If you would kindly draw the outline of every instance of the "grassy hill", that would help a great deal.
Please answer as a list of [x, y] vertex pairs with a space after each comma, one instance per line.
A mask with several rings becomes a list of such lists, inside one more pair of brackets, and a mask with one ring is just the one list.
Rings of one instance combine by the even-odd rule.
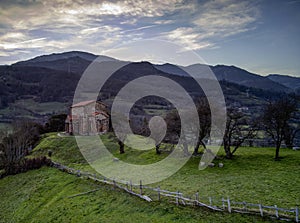
[[[44, 168], [27, 172], [14, 176], [10, 176], [0, 180], [0, 205], [1, 209], [0, 216], [0, 222], [110, 222], [210, 222], [261, 222], [264, 220], [255, 216], [248, 216], [237, 214], [230, 215], [225, 213], [213, 212], [203, 209], [196, 208], [196, 209], [172, 205], [173, 204], [155, 202], [149, 203], [122, 192], [113, 190], [111, 187], [97, 184], [91, 181], [80, 179], [75, 176], [67, 174], [53, 168], [45, 167]], [[74, 195], [96, 189], [100, 189], [98, 191], [88, 194], [80, 196], [72, 197]], [[271, 222], [269, 219], [265, 222]]]
[[[281, 149], [281, 156], [284, 158], [280, 161], [274, 161], [275, 148], [257, 148], [243, 147], [238, 150], [234, 159], [230, 160], [223, 158], [224, 153], [221, 148], [219, 152], [219, 159], [214, 160], [215, 164], [221, 163], [225, 164], [223, 168], [215, 167], [199, 171], [198, 168], [200, 157], [192, 157], [183, 168], [171, 177], [154, 185], [172, 191], [179, 191], [192, 196], [198, 191], [200, 196], [204, 197], [211, 196], [216, 198], [229, 197], [237, 201], [245, 201], [255, 203], [262, 203], [266, 205], [277, 205], [283, 207], [292, 207], [300, 205], [300, 180], [299, 176], [300, 160], [300, 152], [287, 149]], [[53, 152], [52, 159], [74, 168], [90, 171], [94, 171], [86, 162], [82, 156], [78, 148], [74, 137], [68, 137], [64, 138], [58, 137], [54, 134], [50, 134], [42, 140], [40, 144], [34, 149], [34, 155], [47, 155], [48, 149]], [[156, 155], [154, 150], [142, 151], [136, 151], [125, 147], [126, 153], [121, 155], [118, 152], [118, 145], [110, 135], [103, 135], [102, 139], [113, 155], [126, 162], [138, 164], [147, 164], [156, 162], [162, 159], [168, 155], [170, 145], [162, 145], [162, 155]]]
[[[193, 208], [178, 206], [164, 201], [160, 203], [156, 202], [149, 203], [126, 193], [116, 190], [111, 187], [64, 173], [49, 167], [44, 168], [13, 176], [9, 176], [0, 180], [0, 222], [273, 222], [269, 219], [264, 219], [258, 216], [245, 215], [214, 212], [201, 208]], [[260, 202], [266, 205], [272, 205], [276, 204], [280, 207], [293, 207], [300, 204], [300, 183], [299, 179], [300, 153], [292, 150], [282, 149], [281, 153], [283, 157], [282, 161], [278, 162], [273, 161], [274, 149], [270, 148], [240, 148], [234, 160], [226, 160], [222, 158], [223, 152], [219, 153], [220, 159], [213, 161], [217, 164], [221, 162], [225, 164], [223, 168], [208, 168], [203, 171], [198, 170], [199, 158], [194, 157], [179, 171], [171, 177], [155, 185], [173, 191], [177, 190], [191, 195], [199, 191], [200, 200], [207, 196], [218, 198], [230, 196], [232, 200], [256, 203]], [[31, 156], [36, 156], [47, 154], [49, 149], [53, 152], [52, 159], [72, 167], [92, 172], [91, 167], [86, 163], [76, 145], [74, 137], [59, 137], [54, 133], [45, 135]], [[126, 162], [137, 163], [150, 163], [158, 161], [168, 155], [169, 145], [163, 145], [163, 151], [162, 155], [156, 155], [154, 150], [144, 151], [136, 151], [126, 148], [126, 154], [118, 155], [118, 148], [116, 143], [110, 135], [103, 135], [102, 139], [113, 154]], [[95, 189], [99, 191], [79, 196], [73, 197], [71, 196]]]

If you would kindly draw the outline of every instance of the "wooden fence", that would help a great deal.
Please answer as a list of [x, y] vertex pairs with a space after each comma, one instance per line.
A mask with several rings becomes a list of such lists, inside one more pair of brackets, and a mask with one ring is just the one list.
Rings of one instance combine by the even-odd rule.
[[[268, 206], [260, 204], [256, 204], [245, 202], [240, 202], [234, 201], [229, 198], [218, 199], [211, 197], [200, 197], [198, 192], [193, 195], [192, 197], [184, 196], [184, 194], [178, 191], [174, 192], [162, 189], [159, 187], [155, 188], [147, 186], [142, 184], [141, 180], [139, 184], [133, 184], [131, 181], [127, 182], [125, 181], [120, 183], [113, 179], [110, 179], [97, 174], [93, 174], [74, 169], [52, 161], [52, 166], [62, 171], [75, 175], [79, 177], [85, 177], [94, 181], [95, 181], [110, 185], [115, 188], [118, 188], [149, 202], [156, 201], [166, 200], [177, 205], [191, 206], [195, 206], [204, 207], [216, 211], [226, 211], [230, 213], [236, 212], [246, 214], [255, 214], [259, 215], [263, 217], [265, 216], [278, 219], [279, 220], [293, 221], [299, 223], [299, 207], [289, 209], [277, 207], [277, 205], [272, 206]], [[79, 195], [86, 194], [95, 191], [95, 190], [80, 194]]]

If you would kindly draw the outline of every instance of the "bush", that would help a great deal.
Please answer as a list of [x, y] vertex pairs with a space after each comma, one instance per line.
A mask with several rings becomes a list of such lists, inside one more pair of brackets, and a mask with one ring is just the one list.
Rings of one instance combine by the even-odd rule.
[[26, 172], [29, 170], [38, 169], [42, 167], [43, 166], [50, 166], [52, 161], [45, 156], [42, 157], [32, 158], [28, 159], [28, 158], [22, 160], [17, 163], [10, 165], [5, 167], [5, 169], [0, 171], [0, 178], [2, 178], [8, 175], [14, 175], [20, 173]]

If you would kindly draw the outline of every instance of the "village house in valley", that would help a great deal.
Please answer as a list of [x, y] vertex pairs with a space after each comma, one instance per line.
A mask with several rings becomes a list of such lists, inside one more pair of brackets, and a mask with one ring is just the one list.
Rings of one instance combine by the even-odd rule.
[[65, 129], [66, 133], [70, 134], [81, 135], [94, 135], [104, 133], [109, 130], [109, 115], [107, 107], [103, 102], [97, 101], [92, 100], [90, 101], [85, 101], [75, 104], [70, 107], [70, 111], [65, 122]]

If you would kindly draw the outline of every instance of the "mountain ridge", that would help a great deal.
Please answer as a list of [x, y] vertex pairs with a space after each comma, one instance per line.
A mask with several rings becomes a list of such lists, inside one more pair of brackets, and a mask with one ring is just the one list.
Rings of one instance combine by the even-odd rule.
[[102, 55], [96, 55], [88, 52], [80, 51], [66, 51], [68, 52], [55, 53], [44, 55], [37, 56], [30, 59], [17, 62], [12, 64], [13, 65], [14, 65], [26, 62], [48, 62], [57, 60], [62, 59], [66, 59], [72, 57], [80, 57], [83, 59], [90, 61], [92, 61], [98, 57], [103, 57], [103, 59], [110, 60], [115, 60], [114, 58]]
[[300, 79], [299, 77], [295, 77], [287, 75], [275, 74], [269, 74], [267, 77], [272, 80], [292, 89], [295, 91], [299, 91], [300, 93]]
[[[43, 118], [44, 116], [41, 110], [41, 105], [46, 106], [50, 106], [43, 110], [49, 115], [65, 110], [71, 105], [76, 87], [80, 79], [82, 74], [92, 61], [73, 52], [66, 55], [62, 54], [58, 56], [51, 54], [49, 59], [45, 56], [24, 61], [11, 65], [0, 66], [0, 122], [6, 120], [13, 120], [17, 117], [28, 117], [28, 107], [34, 108], [32, 114], [33, 118]], [[194, 99], [204, 96], [204, 92], [194, 79], [188, 74], [189, 72], [202, 78], [204, 82], [208, 84], [212, 79], [202, 76], [203, 72], [215, 71], [224, 94], [227, 105], [234, 103], [241, 107], [246, 106], [254, 112], [260, 111], [261, 107], [267, 100], [287, 93], [289, 88], [283, 86], [264, 77], [250, 73], [238, 67], [222, 65], [216, 66], [212, 66], [200, 64], [196, 64], [185, 67], [172, 64], [158, 65], [145, 61], [141, 62], [131, 62], [114, 73], [110, 77], [103, 86], [99, 95], [99, 99], [109, 103], [122, 87], [134, 79], [148, 75], [159, 75], [170, 79], [182, 86], [191, 96]], [[83, 100], [85, 100], [93, 89], [99, 90], [96, 81], [92, 81], [87, 87], [83, 95]], [[239, 79], [234, 82], [229, 82], [228, 77], [234, 69], [236, 77], [244, 76], [245, 82]], [[254, 80], [263, 80], [262, 83], [266, 85], [270, 84], [272, 86], [265, 86], [257, 84]], [[113, 58], [112, 61], [102, 61], [105, 63], [117, 63], [122, 62]], [[152, 98], [147, 100], [155, 105], [156, 101]], [[184, 71], [184, 75], [179, 75]], [[227, 78], [221, 78], [225, 75]], [[52, 106], [53, 102], [56, 108]], [[97, 55], [92, 56], [94, 59]], [[135, 113], [139, 114], [140, 110]]]
[[[279, 82], [278, 78], [273, 75], [264, 76], [250, 72], [242, 68], [232, 65], [216, 64], [218, 65], [193, 64], [186, 66], [182, 66], [174, 64], [166, 63], [161, 65], [153, 64], [156, 69], [170, 74], [182, 76], [189, 76], [185, 70], [197, 67], [209, 67], [214, 73], [218, 80], [223, 80], [245, 86], [251, 87], [264, 88], [276, 91], [293, 92], [300, 87], [300, 85], [295, 87], [294, 84], [286, 80], [287, 79], [298, 80], [295, 82], [300, 82], [300, 78], [286, 75], [276, 74], [280, 76], [281, 80]], [[96, 55], [88, 52], [80, 51], [66, 51], [68, 52], [54, 53], [46, 55], [42, 55], [26, 60], [17, 62], [11, 65], [4, 65], [7, 66], [21, 66], [42, 67], [76, 73], [82, 73], [87, 68], [89, 64], [97, 58], [99, 62], [104, 61], [117, 61], [117, 59], [103, 55]], [[284, 82], [282, 82], [282, 78], [286, 78]], [[286, 82], [289, 83], [282, 84]]]
[[[299, 87], [300, 85], [300, 78], [285, 76], [271, 75], [267, 77], [252, 73], [242, 68], [231, 65], [216, 65], [194, 64], [187, 66], [181, 66], [168, 63], [159, 65], [148, 62], [141, 63], [135, 69], [134, 66], [140, 63], [136, 62], [131, 62], [131, 70], [124, 72], [121, 78], [129, 80], [131, 75], [138, 77], [138, 74], [133, 75], [136, 69], [140, 69], [141, 76], [144, 72], [161, 73], [182, 77], [190, 77], [189, 73], [197, 74], [200, 77], [208, 77], [207, 73], [213, 72], [219, 81], [224, 81], [250, 88], [255, 88], [275, 92], [281, 92], [288, 93], [295, 92], [295, 88], [298, 88], [298, 84], [296, 87], [291, 86], [291, 83], [287, 84], [281, 80], [274, 80], [280, 78], [291, 79], [294, 85], [295, 80], [299, 81]], [[39, 77], [38, 79], [43, 85], [47, 85], [45, 80], [53, 80], [54, 75], [57, 79], [56, 81], [60, 82], [59, 78], [64, 81], [68, 81], [67, 77], [72, 78], [76, 74], [75, 78], [77, 81], [89, 65], [97, 58], [97, 61], [101, 62], [110, 61], [120, 61], [111, 57], [103, 56], [99, 56], [87, 52], [75, 51], [68, 51], [70, 52], [56, 53], [35, 57], [29, 60], [21, 61], [11, 65], [0, 66], [0, 72], [2, 72], [2, 76], [6, 74], [4, 79], [17, 78], [18, 82], [26, 82], [26, 78], [33, 80]], [[42, 81], [45, 75], [51, 76]], [[60, 76], [55, 74], [55, 70], [59, 72]], [[73, 86], [75, 82], [71, 81]]]

